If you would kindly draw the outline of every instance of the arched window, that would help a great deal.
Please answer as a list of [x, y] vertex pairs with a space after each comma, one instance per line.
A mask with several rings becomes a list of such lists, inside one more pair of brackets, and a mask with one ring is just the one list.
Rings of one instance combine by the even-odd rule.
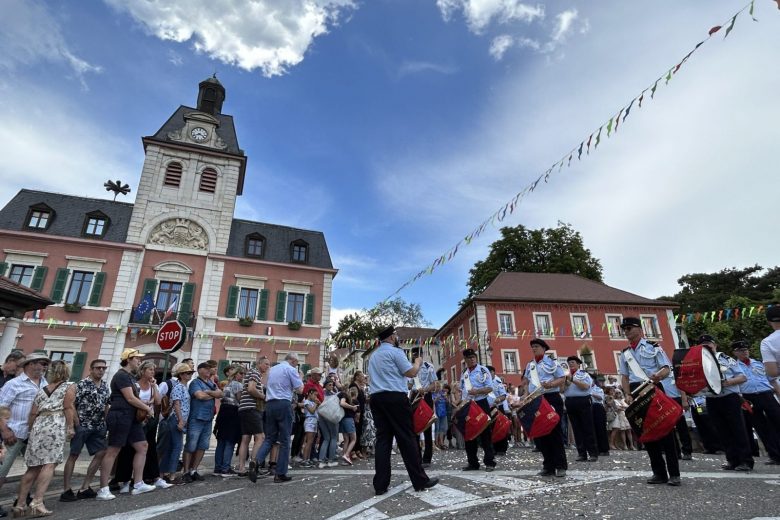
[[301, 240], [297, 240], [292, 242], [290, 246], [291, 261], [297, 263], [308, 263], [308, 245], [305, 241]]
[[199, 191], [209, 193], [215, 193], [216, 189], [218, 175], [216, 171], [212, 168], [207, 168], [202, 171], [200, 180]]
[[164, 186], [179, 188], [182, 176], [183, 168], [180, 162], [172, 162], [167, 165], [164, 180]]

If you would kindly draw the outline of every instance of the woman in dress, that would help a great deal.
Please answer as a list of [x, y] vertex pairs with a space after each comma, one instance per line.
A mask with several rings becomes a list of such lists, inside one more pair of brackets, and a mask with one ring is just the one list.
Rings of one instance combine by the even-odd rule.
[[350, 457], [354, 459], [360, 459], [364, 458], [362, 443], [362, 434], [366, 408], [366, 395], [365, 390], [366, 382], [364, 373], [358, 370], [353, 374], [352, 381], [349, 386], [349, 390], [356, 389], [357, 393], [357, 403], [359, 407], [355, 415], [356, 439], [356, 445]]
[[227, 377], [223, 389], [223, 397], [221, 401], [215, 424], [215, 432], [217, 440], [215, 455], [214, 476], [230, 477], [238, 475], [231, 467], [232, 457], [236, 446], [241, 440], [241, 427], [238, 412], [238, 405], [243, 386], [243, 381], [245, 369], [242, 365], [234, 364], [226, 368], [224, 373]]
[[[65, 361], [55, 361], [51, 364], [47, 377], [48, 385], [41, 389], [34, 399], [29, 418], [30, 432], [25, 458], [28, 468], [21, 481], [18, 496], [13, 511], [13, 517], [28, 515], [34, 517], [47, 516], [53, 513], [45, 507], [43, 499], [50, 483], [56, 466], [63, 461], [65, 442], [74, 436], [75, 394], [75, 385], [68, 382], [70, 371]], [[35, 490], [28, 511], [24, 505], [28, 494], [35, 483]]]
[[633, 450], [631, 439], [630, 425], [626, 417], [625, 412], [628, 406], [627, 402], [624, 399], [621, 390], [616, 390], [614, 394], [614, 400], [613, 402], [616, 413], [615, 418], [610, 425], [612, 430], [611, 437], [612, 445], [613, 449], [622, 449]]

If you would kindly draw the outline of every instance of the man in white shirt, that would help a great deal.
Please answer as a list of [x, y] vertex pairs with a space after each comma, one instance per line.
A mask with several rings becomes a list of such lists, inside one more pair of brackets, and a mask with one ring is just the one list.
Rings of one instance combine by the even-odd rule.
[[769, 324], [773, 329], [774, 332], [762, 340], [760, 347], [762, 358], [766, 372], [771, 384], [772, 380], [776, 378], [780, 375], [780, 305], [774, 305], [766, 310], [766, 317]]

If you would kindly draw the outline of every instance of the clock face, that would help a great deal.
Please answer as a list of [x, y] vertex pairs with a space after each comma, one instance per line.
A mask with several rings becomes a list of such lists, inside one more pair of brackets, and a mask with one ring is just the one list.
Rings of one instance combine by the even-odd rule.
[[191, 130], [191, 135], [192, 139], [196, 141], [201, 142], [206, 140], [208, 136], [207, 130], [201, 127], [196, 127]]

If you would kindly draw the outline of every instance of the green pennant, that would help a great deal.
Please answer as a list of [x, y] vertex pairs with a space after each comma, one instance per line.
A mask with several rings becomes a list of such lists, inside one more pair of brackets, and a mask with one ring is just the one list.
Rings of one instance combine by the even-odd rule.
[[673, 69], [670, 69], [665, 79], [665, 84], [668, 84], [672, 77]]
[[728, 37], [729, 33], [733, 30], [736, 20], [739, 14], [738, 12], [732, 19], [730, 24], [726, 31], [725, 36], [724, 34], [724, 39]]
[[750, 5], [749, 12], [749, 13], [751, 17], [754, 21], [759, 21], [755, 18], [754, 13], [754, 4], [755, 0], [752, 0]]
[[651, 89], [651, 99], [653, 99], [657, 88], [658, 82], [660, 80], [656, 80], [656, 81]]
[[596, 137], [596, 141], [594, 147], [594, 149], [597, 148], [600, 142], [600, 138], [602, 129], [602, 127], [600, 127], [598, 133]]
[[607, 125], [607, 132], [608, 138], [610, 135], [612, 130], [613, 120], [615, 118], [610, 118], [610, 119]]

